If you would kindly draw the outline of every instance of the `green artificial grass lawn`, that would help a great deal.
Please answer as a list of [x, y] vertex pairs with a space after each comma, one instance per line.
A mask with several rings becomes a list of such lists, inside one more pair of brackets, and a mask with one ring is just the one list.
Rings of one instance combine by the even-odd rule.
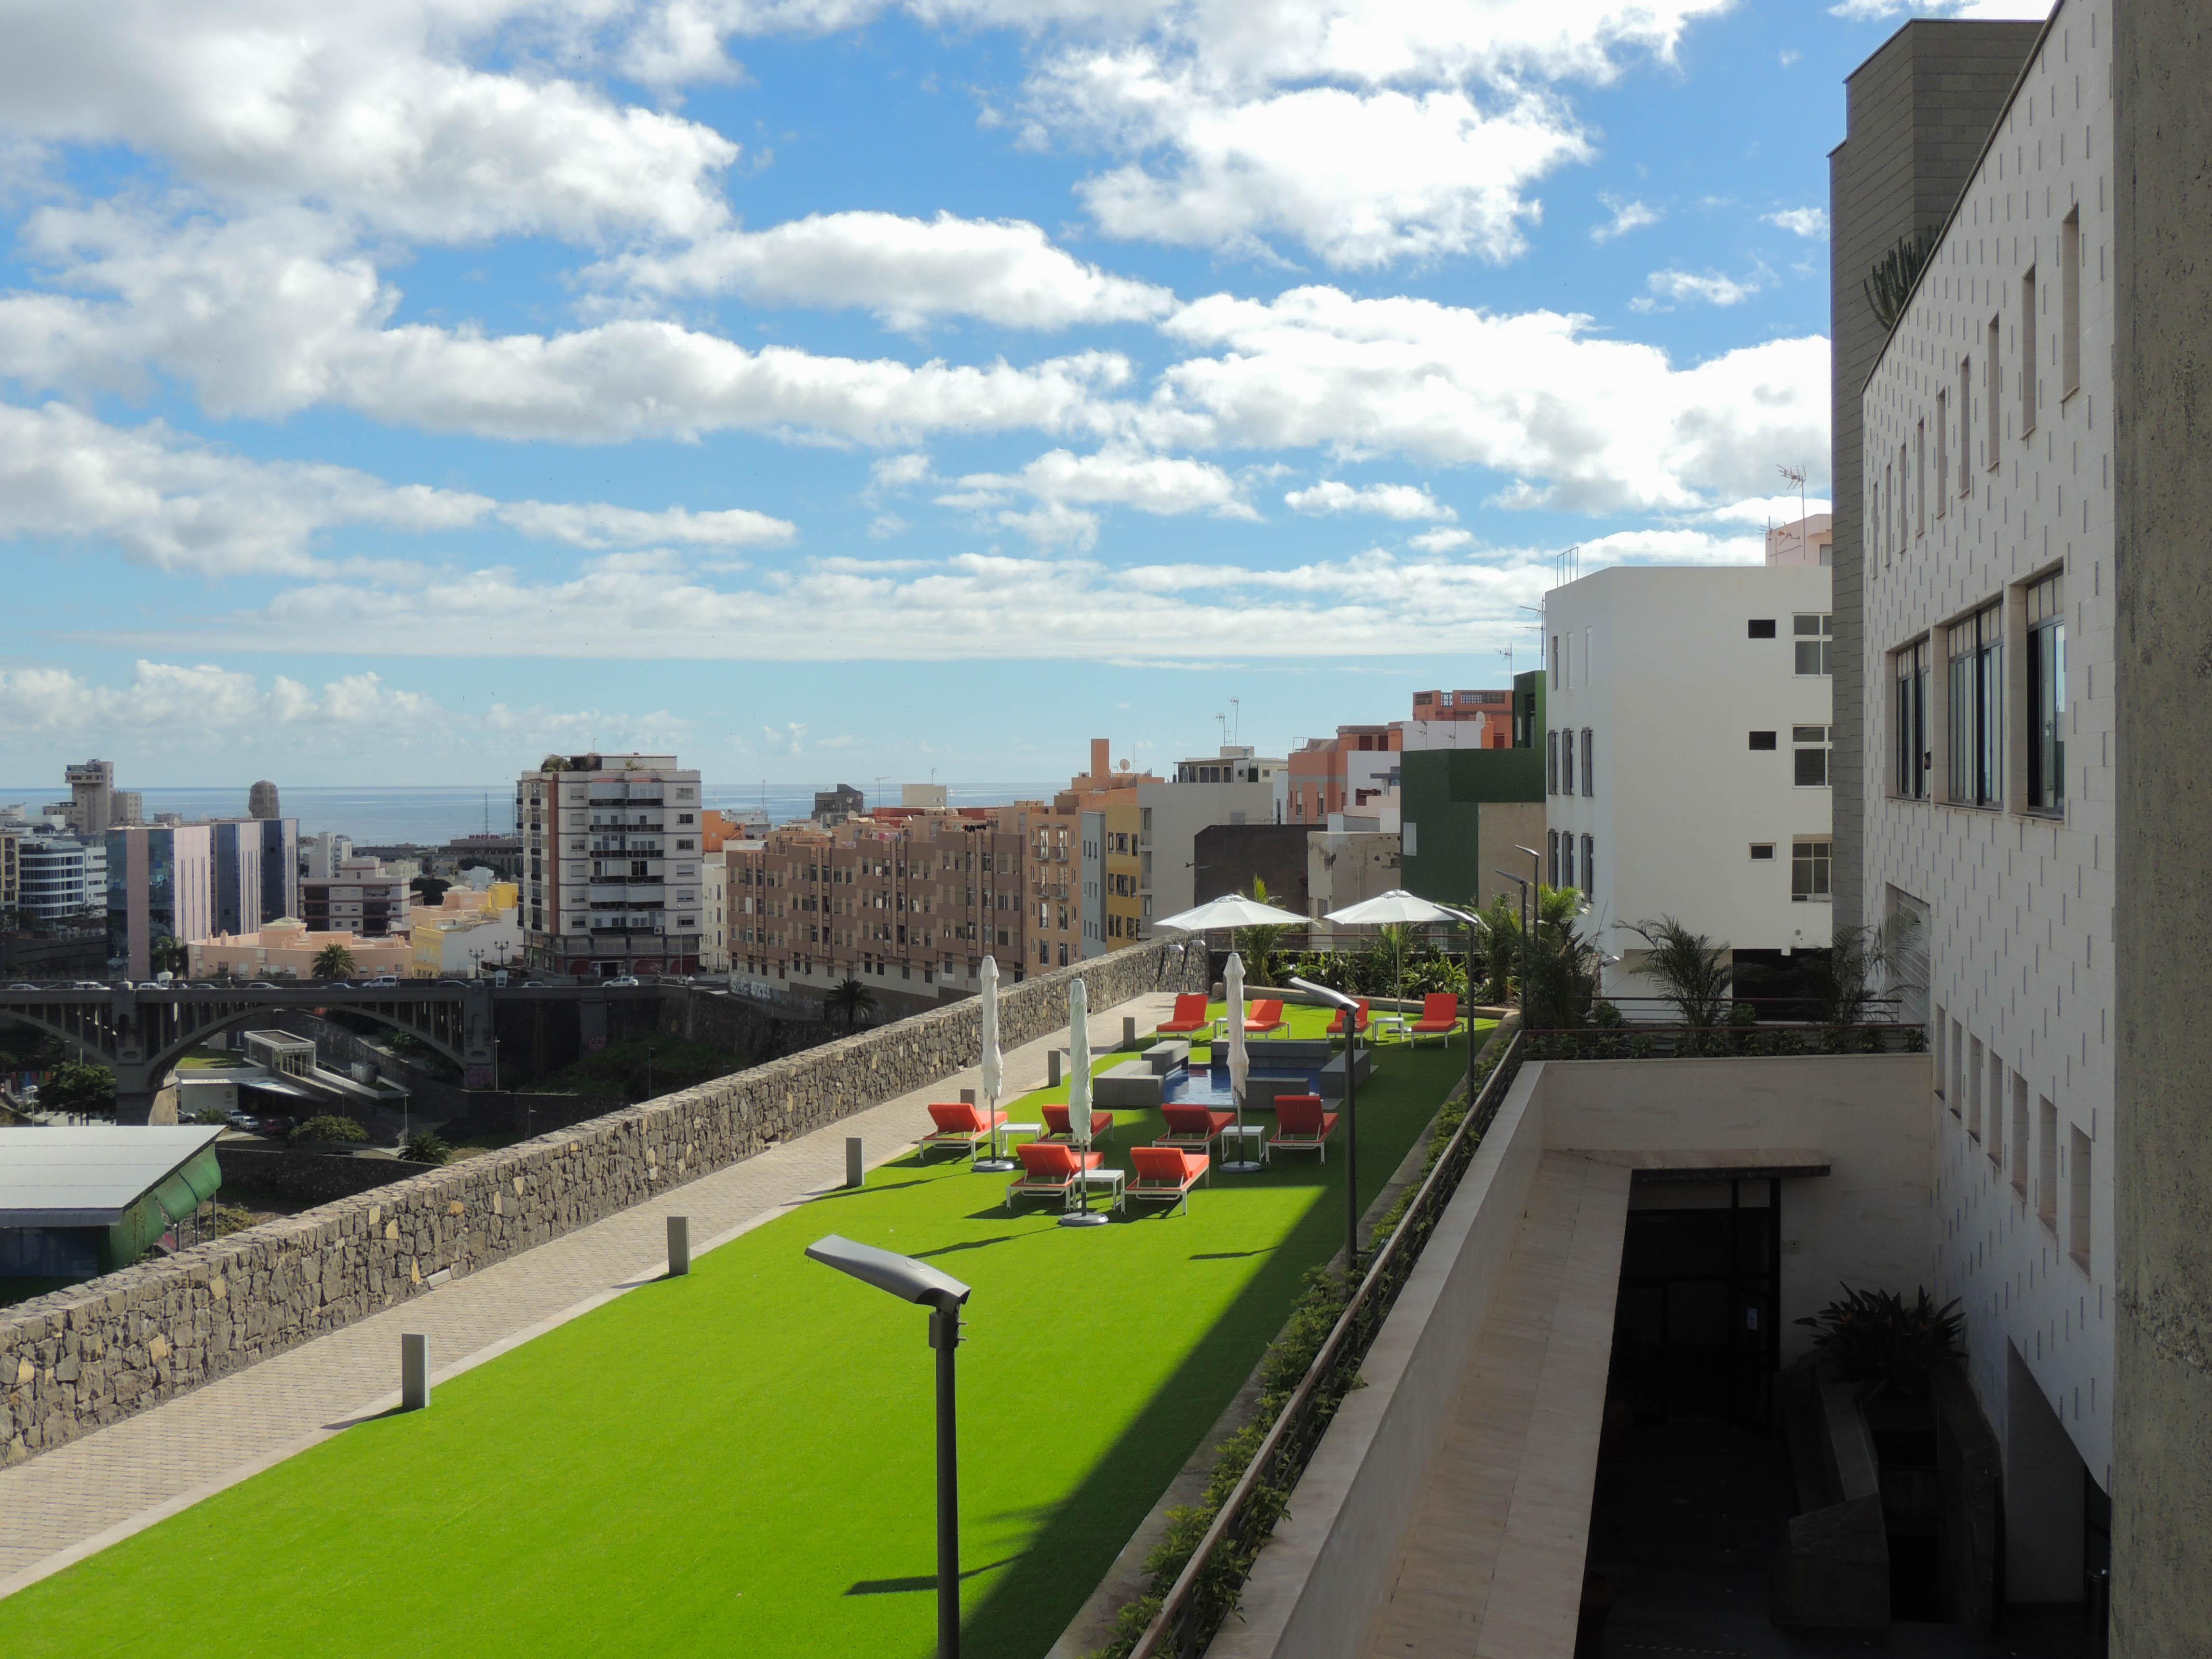
[[[923, 1313], [803, 1258], [803, 1245], [830, 1231], [928, 1259], [975, 1287], [959, 1364], [964, 1649], [980, 1659], [1043, 1655], [1240, 1385], [1285, 1316], [1305, 1273], [1341, 1245], [1343, 1160], [1336, 1147], [1326, 1165], [1294, 1155], [1257, 1176], [1214, 1176], [1182, 1216], [1148, 1206], [1105, 1228], [1061, 1229], [1050, 1207], [1003, 1208], [1006, 1176], [980, 1175], [945, 1154], [879, 1167], [863, 1190], [827, 1196], [696, 1260], [690, 1277], [645, 1285], [437, 1389], [430, 1410], [368, 1421], [0, 1603], [0, 1652], [12, 1656], [163, 1652], [209, 1640], [230, 1656], [575, 1654], [921, 1656], [933, 1650], [933, 1361]], [[1463, 1046], [1384, 1049], [1358, 1099], [1363, 1198], [1387, 1180], [1465, 1066]], [[1157, 1113], [1122, 1112], [1107, 1152], [1115, 1163], [1159, 1131]], [[1014, 1103], [1017, 1121], [1066, 1086]]]

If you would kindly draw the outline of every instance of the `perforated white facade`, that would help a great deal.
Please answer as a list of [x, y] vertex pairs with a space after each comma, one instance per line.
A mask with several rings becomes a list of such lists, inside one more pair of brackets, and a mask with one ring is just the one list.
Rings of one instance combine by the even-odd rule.
[[[2111, 443], [2112, 355], [2110, 3], [2059, 5], [1863, 392], [1865, 887], [1868, 916], [1921, 915], [1937, 1119], [1936, 1294], [1963, 1301], [1975, 1389], [2006, 1443], [2009, 1482], [2054, 1480], [2032, 1442], [2051, 1439], [2046, 1405], [2092, 1477], [2109, 1490], [2112, 1391], [2115, 618]], [[2036, 1581], [2079, 1595], [2080, 1556], [2065, 1562], [2062, 1539], [2040, 1564], [2012, 1547], [2014, 1599], [2038, 1599]]]

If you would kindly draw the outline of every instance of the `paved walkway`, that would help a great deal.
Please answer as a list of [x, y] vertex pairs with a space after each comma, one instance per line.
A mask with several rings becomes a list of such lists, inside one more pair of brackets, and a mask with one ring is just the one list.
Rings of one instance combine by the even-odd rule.
[[[930, 1126], [926, 1106], [978, 1084], [972, 1069], [854, 1115], [676, 1189], [0, 1473], [0, 1597], [11, 1593], [396, 1404], [400, 1333], [428, 1333], [435, 1379], [476, 1366], [660, 1274], [665, 1268], [665, 1216], [689, 1215], [695, 1256], [842, 1185], [846, 1137], [862, 1136], [871, 1167], [902, 1156]], [[1126, 1015], [1149, 1032], [1172, 1008], [1171, 994], [1146, 994], [1091, 1017], [1094, 1050], [1118, 1042]], [[1064, 1030], [1008, 1053], [1004, 1081], [1008, 1099], [1045, 1085], [1049, 1050], [1065, 1044]]]
[[1628, 1170], [1555, 1152], [1545, 1154], [1510, 1259], [1469, 1359], [1440, 1452], [1431, 1464], [1382, 1605], [1364, 1648], [1364, 1659], [1394, 1659], [1396, 1655], [1475, 1656], [1477, 1659], [1569, 1659], [1574, 1648], [1630, 1182]]

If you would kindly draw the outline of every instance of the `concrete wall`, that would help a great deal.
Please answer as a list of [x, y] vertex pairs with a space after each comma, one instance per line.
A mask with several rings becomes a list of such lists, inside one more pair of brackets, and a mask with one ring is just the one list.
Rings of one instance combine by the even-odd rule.
[[2204, 945], [2212, 937], [2212, 814], [2206, 810], [2203, 755], [2212, 724], [2212, 596], [2203, 537], [2212, 516], [2212, 197], [2204, 189], [2204, 158], [2212, 153], [2212, 16], [2202, 7], [2170, 1], [2121, 6], [2114, 21], [2117, 333], [2115, 465], [2119, 647], [2126, 672], [2118, 685], [2117, 743], [2129, 763], [2117, 774], [2118, 872], [2122, 889], [2139, 897], [2116, 913], [2116, 1291], [2112, 1651], [2128, 1659], [2203, 1651], [2212, 1572], [2212, 1115], [2205, 1110], [2206, 1079], [2212, 1075], [2212, 1022], [2205, 1018]]
[[[1869, 374], [1863, 401], [1863, 494], [1884, 506], [1864, 535], [1864, 878], [1868, 920], [1906, 908], [1923, 915], [1932, 1048], [1948, 1110], [1938, 1115], [1942, 1221], [1936, 1290], [1961, 1300], [1968, 1322], [1968, 1376], [1993, 1423], [2005, 1434], [2015, 1349], [2101, 1486], [2109, 1478], [2112, 1386], [2112, 1043], [2117, 641], [2112, 476], [2113, 160], [2109, 8], [2076, 1], [2058, 10], [1994, 126], [1995, 143], [1972, 171], [1911, 304]], [[2003, 618], [2004, 786], [1999, 803], [1982, 807], [1949, 799], [1948, 624], [1994, 604]], [[2066, 642], [2064, 809], [2053, 817], [2027, 805], [2027, 587], [2054, 572], [2061, 577]], [[1929, 652], [1932, 799], [1907, 799], [1895, 791], [1892, 653], [1917, 641]], [[2079, 386], [2069, 393], [2063, 360], [2062, 225], [2078, 223]], [[2076, 1253], [2069, 1206], [2079, 1158], [2090, 1199], [2087, 1245]], [[1988, 328], [1996, 324], [1999, 377], [1992, 434]], [[2023, 409], [2023, 363], [2035, 366], [2033, 410]], [[2062, 1198], [2048, 1216], [2035, 1198], [2045, 1181]], [[2036, 275], [2034, 315], [2024, 314], [2023, 277]], [[2038, 1127], [2047, 1108], [2057, 1131], [2046, 1143]], [[2014, 1134], [2014, 1103], [2025, 1106], [2026, 1137]]]
[[1847, 137], [1831, 153], [1832, 228], [1832, 483], [1833, 513], [1835, 752], [1834, 836], [1838, 862], [1834, 920], [1842, 927], [1866, 922], [1860, 861], [1861, 771], [1870, 738], [1863, 724], [1862, 389], [1885, 336], [1862, 286], [1870, 268], [1902, 235], [1940, 224], [1954, 204], [2038, 30], [2036, 23], [1922, 19], [1907, 22], [1847, 80]]
[[[1683, 1151], [1819, 1150], [1831, 1160], [1831, 1175], [1784, 1181], [1782, 1207], [1783, 1358], [1785, 1364], [1809, 1349], [1811, 1332], [1791, 1322], [1836, 1299], [1841, 1282], [1904, 1291], [1933, 1284], [1935, 1230], [1932, 1207], [1933, 1128], [1927, 1096], [1929, 1060], [1925, 1055], [1811, 1056], [1558, 1062], [1530, 1066], [1540, 1086], [1547, 1146], [1606, 1154]], [[1727, 1202], [1723, 1183], [1715, 1201]]]
[[[420, 1293], [425, 1279], [442, 1269], [460, 1276], [580, 1227], [655, 1194], [975, 1063], [981, 1007], [971, 1000], [869, 1032], [198, 1247], [156, 1264], [132, 1267], [0, 1312], [0, 1464], [13, 1463]], [[1002, 1042], [1009, 1049], [1065, 1025], [1068, 982], [1081, 976], [1097, 1010], [1150, 990], [1202, 988], [1205, 953], [1166, 944], [1138, 947], [1010, 987], [1001, 999]]]
[[1464, 1380], [1468, 1358], [1513, 1246], [1545, 1146], [1544, 1111], [1537, 1091], [1544, 1066], [1530, 1064], [1516, 1080], [1360, 1369], [1364, 1387], [1348, 1394], [1297, 1484], [1290, 1510], [1255, 1564], [1239, 1609], [1207, 1650], [1213, 1659], [1337, 1659], [1359, 1651], [1384, 1595], [1411, 1511]]
[[243, 1147], [218, 1144], [216, 1152], [223, 1179], [223, 1198], [229, 1199], [240, 1193], [266, 1194], [289, 1201], [318, 1204], [363, 1193], [434, 1170], [438, 1165], [398, 1159]]

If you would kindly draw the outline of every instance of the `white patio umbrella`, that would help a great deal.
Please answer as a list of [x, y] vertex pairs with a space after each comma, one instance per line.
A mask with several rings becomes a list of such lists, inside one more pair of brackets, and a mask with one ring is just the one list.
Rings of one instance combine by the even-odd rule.
[[[1464, 914], [1436, 904], [1402, 890], [1395, 890], [1327, 915], [1323, 920], [1340, 926], [1377, 926], [1463, 921]], [[1402, 1001], [1402, 962], [1394, 1000]], [[1352, 1016], [1346, 1016], [1348, 1031]]]
[[1237, 894], [1230, 894], [1154, 922], [1155, 928], [1170, 928], [1185, 932], [1201, 933], [1212, 930], [1267, 925], [1307, 926], [1309, 918]]
[[[1244, 969], [1240, 955], [1232, 951], [1225, 965], [1226, 1016], [1230, 1034], [1228, 1067], [1240, 1147], [1244, 1145], [1242, 1134], [1242, 1108], [1249, 1081], [1249, 1060], [1245, 1030]], [[1219, 1167], [1225, 1172], [1255, 1173], [1262, 1165], [1251, 1160], [1224, 1161]]]
[[1068, 1121], [1071, 1144], [1077, 1155], [1079, 1208], [1060, 1218], [1062, 1226], [1104, 1225], [1109, 1217], [1088, 1209], [1088, 1183], [1079, 1171], [1091, 1141], [1091, 1061], [1087, 1028], [1088, 1004], [1086, 983], [1079, 978], [1071, 983], [1069, 992], [1070, 1028], [1070, 1057], [1068, 1090]]
[[1016, 1161], [1004, 1157], [1000, 1144], [999, 1107], [1003, 1085], [1003, 1057], [1000, 1050], [998, 966], [994, 957], [986, 955], [981, 967], [981, 1091], [991, 1131], [990, 1158], [974, 1161], [970, 1168], [984, 1172], [1005, 1172], [1018, 1167]]

